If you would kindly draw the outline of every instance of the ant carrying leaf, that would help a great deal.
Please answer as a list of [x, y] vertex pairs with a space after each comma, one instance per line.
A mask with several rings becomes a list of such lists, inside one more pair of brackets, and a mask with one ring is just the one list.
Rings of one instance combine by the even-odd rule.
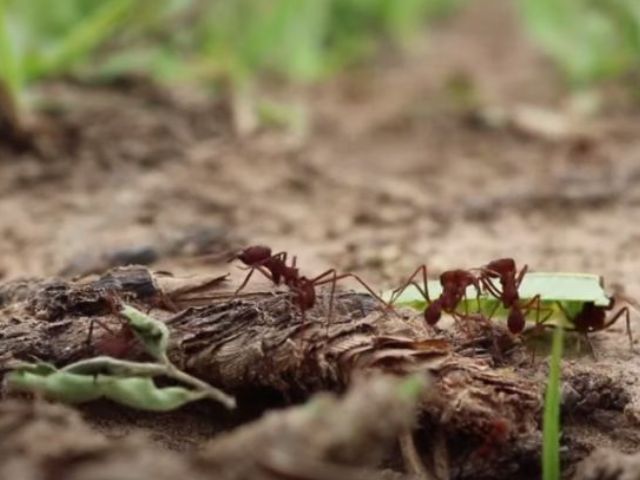
[[[479, 277], [482, 284], [482, 292], [476, 299], [477, 287], [473, 284], [468, 285], [464, 295], [458, 295], [459, 302], [454, 312], [459, 312], [462, 308], [480, 313], [490, 312], [489, 317], [495, 316], [509, 319], [509, 330], [514, 334], [536, 331], [561, 325], [568, 331], [573, 331], [585, 336], [590, 346], [588, 334], [608, 328], [621, 318], [625, 318], [630, 344], [633, 343], [630, 326], [630, 316], [628, 307], [623, 307], [607, 319], [607, 312], [613, 310], [614, 300], [607, 295], [603, 287], [603, 278], [597, 275], [577, 273], [551, 273], [545, 272], [533, 273], [527, 272], [524, 268], [519, 272], [512, 266], [494, 261], [479, 269]], [[421, 287], [414, 282], [406, 283], [401, 292], [397, 289], [383, 296], [396, 306], [405, 306], [421, 310], [430, 309], [447, 290], [441, 281], [430, 280], [425, 283], [431, 297], [424, 295], [425, 287]], [[535, 325], [525, 330], [525, 322], [535, 313]], [[521, 315], [514, 319], [514, 312]], [[509, 290], [509, 295], [505, 296], [505, 290]], [[544, 312], [544, 317], [540, 317], [540, 312]], [[501, 285], [495, 284], [496, 279]]]

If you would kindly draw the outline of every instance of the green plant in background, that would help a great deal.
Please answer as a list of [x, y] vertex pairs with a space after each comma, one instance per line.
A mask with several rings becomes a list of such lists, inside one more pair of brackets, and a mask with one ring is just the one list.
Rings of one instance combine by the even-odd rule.
[[131, 72], [141, 73], [163, 80], [180, 80], [227, 88], [236, 99], [239, 110], [252, 110], [255, 117], [256, 102], [252, 98], [253, 87], [265, 77], [277, 77], [288, 82], [307, 82], [320, 80], [375, 53], [383, 45], [406, 45], [428, 20], [449, 10], [464, 0], [256, 0], [60, 0], [0, 0], [0, 86], [6, 99], [1, 100], [0, 121], [18, 126], [18, 120], [24, 116], [24, 98], [27, 87], [44, 79], [79, 72], [110, 76]]
[[537, 41], [559, 66], [571, 83], [578, 87], [587, 86], [597, 81], [615, 77], [640, 68], [640, 3], [636, 0], [519, 0], [525, 22]]
[[550, 361], [550, 367], [545, 398], [543, 420], [543, 445], [542, 460], [543, 480], [559, 480], [561, 471], [560, 460], [560, 414], [561, 392], [561, 364], [563, 352], [564, 330], [560, 325], [554, 332], [551, 356]]
[[66, 0], [54, 3], [47, 0], [0, 0], [0, 89], [3, 94], [0, 98], [0, 122], [18, 133], [25, 129], [24, 116], [26, 88], [35, 82], [68, 73], [74, 68], [87, 62], [99, 46], [103, 44], [123, 25], [136, 4], [135, 0]]
[[[180, 370], [169, 361], [167, 354], [169, 342], [169, 330], [163, 322], [156, 320], [132, 307], [123, 304], [121, 314], [137, 339], [155, 362], [134, 362], [102, 356], [81, 360], [59, 369], [54, 366], [44, 362], [35, 363], [17, 362], [10, 373], [6, 376], [6, 382], [9, 389], [42, 394], [48, 398], [67, 403], [80, 403], [105, 398], [133, 408], [152, 411], [165, 411], [172, 410], [192, 401], [207, 398], [217, 401], [230, 409], [235, 407], [235, 398]], [[159, 388], [152, 379], [159, 376], [168, 377], [193, 388], [186, 388], [176, 386]]]
[[[231, 96], [238, 127], [242, 130], [243, 117], [248, 123], [259, 121], [259, 103], [254, 97], [255, 86], [266, 77], [292, 82], [313, 82], [324, 79], [340, 70], [370, 57], [383, 45], [405, 46], [430, 18], [440, 15], [462, 0], [276, 0], [268, 2], [260, 0], [224, 0], [213, 2], [183, 0], [173, 5], [171, 23], [180, 27], [160, 44], [150, 45], [143, 36], [125, 51], [110, 58], [105, 69], [111, 75], [146, 65], [147, 71], [157, 78], [172, 80], [188, 80], [225, 89]], [[155, 20], [162, 24], [167, 20], [160, 15]], [[284, 123], [293, 123], [296, 119], [287, 119]]]
[[210, 64], [214, 71], [224, 72], [241, 82], [247, 77], [254, 77], [264, 71], [281, 75], [289, 79], [307, 81], [319, 78], [371, 54], [382, 41], [397, 43], [406, 41], [421, 28], [428, 16], [442, 12], [444, 6], [455, 3], [451, 0], [278, 0], [267, 2], [257, 0], [213, 1], [197, 24], [193, 41], [202, 49], [202, 60]]
[[406, 44], [430, 16], [441, 13], [445, 6], [458, 2], [450, 0], [276, 0], [269, 2], [258, 0], [237, 0], [211, 3], [195, 27], [192, 42], [193, 50], [199, 52], [194, 57], [194, 69], [210, 81], [226, 81], [233, 97], [236, 117], [247, 119], [246, 124], [241, 120], [236, 122], [238, 130], [248, 130], [255, 121], [255, 102], [252, 98], [255, 82], [266, 75], [276, 76], [287, 81], [310, 82], [325, 78], [346, 67], [369, 57], [384, 43], [395, 45]]

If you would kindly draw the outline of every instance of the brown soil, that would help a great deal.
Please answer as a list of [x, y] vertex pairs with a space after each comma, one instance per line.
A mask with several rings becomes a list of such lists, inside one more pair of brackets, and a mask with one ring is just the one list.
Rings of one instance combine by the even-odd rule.
[[[452, 266], [478, 266], [495, 257], [511, 256], [537, 270], [585, 271], [604, 275], [607, 284], [621, 284], [630, 297], [640, 297], [640, 226], [633, 221], [640, 212], [638, 110], [614, 101], [595, 118], [577, 119], [566, 112], [567, 93], [549, 67], [524, 36], [506, 0], [478, 1], [428, 34], [426, 41], [400, 60], [396, 55], [323, 86], [293, 93], [309, 105], [311, 127], [308, 137], [266, 129], [246, 139], [234, 136], [227, 106], [189, 90], [166, 91], [138, 81], [108, 86], [66, 83], [44, 86], [49, 126], [38, 154], [0, 148], [0, 276], [8, 280], [23, 276], [79, 275], [101, 271], [120, 263], [152, 263], [154, 268], [182, 272], [224, 271], [220, 262], [230, 250], [249, 243], [263, 243], [295, 253], [304, 271], [312, 274], [333, 266], [360, 274], [378, 288], [396, 285], [418, 264], [427, 263], [434, 274]], [[575, 450], [580, 457], [597, 445], [630, 451], [639, 449], [640, 396], [638, 359], [629, 353], [621, 321], [608, 331], [592, 336], [599, 362], [583, 357], [565, 364], [573, 379], [584, 369], [589, 377], [571, 387], [579, 392], [576, 410], [585, 414], [598, 409], [598, 422], [576, 425], [571, 438], [583, 438]], [[551, 137], [535, 127], [484, 124], [472, 113], [495, 106], [509, 113], [527, 104], [558, 111], [570, 126], [569, 133]], [[154, 431], [163, 444], [180, 450], [199, 440], [172, 443], [175, 435], [153, 426], [152, 416], [138, 416], [135, 424]], [[106, 430], [121, 434], [125, 420], [108, 427], [112, 414], [91, 406], [89, 417], [107, 422]], [[199, 410], [167, 423], [167, 431], [188, 430], [185, 425], [198, 423]], [[221, 426], [199, 425], [194, 435], [204, 438]], [[618, 394], [629, 396], [624, 405], [604, 405]], [[584, 397], [594, 390], [599, 392], [590, 404]], [[625, 409], [626, 417], [609, 413]]]

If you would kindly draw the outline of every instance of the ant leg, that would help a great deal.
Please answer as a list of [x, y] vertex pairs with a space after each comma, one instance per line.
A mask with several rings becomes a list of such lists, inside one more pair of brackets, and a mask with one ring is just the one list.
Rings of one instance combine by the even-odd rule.
[[487, 318], [489, 319], [487, 320], [491, 320], [493, 316], [496, 312], [500, 305], [500, 303], [501, 302], [497, 301], [494, 306], [489, 315]]
[[245, 277], [244, 281], [242, 283], [236, 290], [234, 293], [234, 297], [238, 295], [241, 290], [247, 285], [250, 279], [257, 268], [258, 267], [252, 267], [249, 272]]
[[[590, 353], [595, 362], [597, 361], [597, 357], [592, 343], [589, 337], [587, 332], [581, 330], [577, 330], [574, 325], [574, 328], [568, 327], [570, 328], [564, 327], [566, 331], [575, 331], [581, 333], [588, 347], [589, 347]], [[573, 319], [569, 315], [566, 309], [561, 302], [556, 302], [556, 303], [565, 316], [568, 321], [573, 324]], [[620, 316], [616, 314], [614, 317], [615, 321]]]
[[428, 292], [421, 287], [417, 282], [414, 281], [410, 283], [412, 284], [410, 285], [414, 286], [423, 297], [425, 300], [426, 302], [427, 300]]
[[540, 313], [544, 310], [549, 312], [549, 314], [544, 321], [548, 320], [553, 312], [550, 308], [543, 309], [541, 303], [541, 298], [539, 293], [533, 297], [527, 302], [523, 305], [521, 305], [521, 309], [527, 312], [523, 315], [527, 316], [534, 307], [536, 311], [536, 315], [535, 324], [536, 328], [541, 324]]
[[613, 324], [624, 314], [626, 322], [627, 333], [629, 340], [630, 346], [630, 350], [633, 351], [633, 339], [630, 324], [630, 312], [629, 308], [625, 306], [615, 313], [613, 317], [604, 325], [602, 329], [605, 329], [609, 327]]
[[499, 300], [503, 299], [502, 298], [502, 294], [498, 288], [493, 283], [490, 279], [482, 278], [481, 279], [481, 283], [485, 290], [489, 292], [492, 295]]
[[476, 277], [473, 282], [473, 286], [475, 287], [476, 291], [476, 299], [477, 309], [480, 314], [482, 314], [481, 307], [480, 299], [481, 295], [481, 288], [480, 283]]
[[463, 297], [465, 313], [465, 317], [468, 317], [469, 315], [468, 296], [467, 298], [466, 289]]
[[[325, 329], [325, 333], [328, 338], [328, 333], [329, 325], [332, 319], [333, 313], [335, 292], [338, 278], [339, 279], [336, 269], [330, 269], [317, 276], [310, 280], [310, 283], [315, 287], [327, 283], [331, 283], [331, 289], [329, 303], [329, 308], [328, 317]], [[295, 265], [296, 257], [293, 257], [293, 265]], [[328, 280], [324, 278], [328, 276], [332, 276]]]
[[89, 330], [86, 341], [87, 348], [92, 348], [92, 343], [94, 332], [94, 324], [98, 325], [110, 335], [113, 337], [117, 337], [118, 333], [116, 332], [104, 322], [93, 317], [90, 321]]
[[97, 320], [95, 318], [91, 318], [90, 322], [89, 329], [86, 341], [86, 345], [87, 349], [90, 349], [92, 345], [92, 340], [93, 334], [94, 324]]
[[594, 361], [597, 361], [598, 359], [596, 355], [595, 350], [591, 341], [589, 337], [588, 333], [584, 332], [584, 339], [589, 348], [590, 352], [591, 355]]
[[100, 320], [94, 319], [92, 319], [92, 323], [94, 322], [100, 326], [102, 328], [108, 333], [113, 336], [117, 336], [117, 332], [116, 332], [110, 327], [106, 324]]
[[463, 331], [468, 338], [470, 333], [468, 326], [468, 324], [464, 321], [469, 319], [469, 316], [467, 315], [464, 316], [454, 311], [450, 314], [454, 320], [454, 321]]
[[[431, 303], [428, 292], [427, 275], [427, 268], [425, 264], [419, 266], [405, 282], [402, 286], [397, 288], [393, 290], [390, 301], [387, 305], [392, 306], [400, 295], [411, 285], [418, 287], [418, 290], [428, 303]], [[417, 284], [413, 281], [419, 273], [422, 273], [423, 288], [419, 288]]]
[[333, 311], [334, 299], [337, 282], [337, 272], [334, 268], [332, 273], [333, 273], [331, 285], [330, 299], [329, 304], [329, 312], [326, 324], [325, 325], [325, 338], [329, 338], [329, 327], [333, 317]]
[[[531, 299], [531, 300], [521, 307], [521, 308], [527, 312], [523, 314], [526, 322], [526, 316], [529, 314], [533, 304], [536, 303], [536, 314], [535, 325], [533, 328], [533, 332], [539, 332], [542, 324], [548, 320], [553, 312], [551, 309], [547, 309], [549, 313], [544, 320], [540, 320], [541, 306], [541, 302], [540, 295], [538, 294]], [[531, 350], [531, 365], [535, 365], [536, 351], [536, 345], [534, 344]]]
[[255, 271], [258, 271], [264, 275], [270, 281], [275, 283], [273, 278], [269, 271], [265, 270], [263, 266], [259, 265], [251, 267], [249, 272], [240, 286], [236, 290], [234, 293], [234, 297], [238, 295], [241, 290], [245, 288], [249, 281]]
[[519, 288], [522, 281], [525, 275], [528, 271], [528, 265], [524, 265], [520, 272], [519, 271], [518, 277], [517, 277], [515, 282], [516, 288]]
[[318, 281], [323, 277], [336, 271], [332, 269], [317, 277], [311, 281], [316, 285], [320, 285], [335, 281], [336, 282], [345, 278], [352, 278], [359, 282], [367, 291], [383, 305], [387, 306], [387, 302], [386, 302], [363, 280], [357, 275], [352, 273], [348, 273], [337, 275], [333, 278], [326, 280]]

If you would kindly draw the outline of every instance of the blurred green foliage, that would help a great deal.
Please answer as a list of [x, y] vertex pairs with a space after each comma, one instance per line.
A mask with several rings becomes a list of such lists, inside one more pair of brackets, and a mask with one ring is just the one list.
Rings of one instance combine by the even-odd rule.
[[215, 85], [222, 82], [238, 92], [246, 91], [248, 85], [265, 76], [298, 82], [316, 81], [369, 57], [383, 46], [405, 46], [430, 18], [446, 12], [464, 0], [91, 0], [0, 0], [0, 91], [8, 94], [0, 97], [0, 118], [16, 118], [24, 91], [32, 83], [43, 79], [71, 74], [105, 78], [130, 73], [141, 73], [159, 80], [180, 80]]
[[133, 12], [136, 7], [135, 0], [66, 0], [54, 3], [46, 0], [0, 0], [0, 52], [0, 76], [9, 86], [10, 91], [15, 94], [26, 84], [41, 78], [68, 73], [75, 66], [90, 59], [90, 57], [111, 35], [125, 24], [127, 16]]
[[519, 0], [525, 22], [538, 42], [552, 58], [573, 85], [578, 87], [587, 86], [598, 81], [616, 77], [637, 70], [640, 65], [640, 1], [636, 0]]
[[[49, 77], [81, 72], [99, 76], [118, 75], [129, 72], [144, 73], [162, 80], [186, 80], [210, 83], [222, 80], [237, 86], [264, 76], [305, 82], [323, 79], [348, 66], [363, 61], [385, 46], [406, 46], [430, 19], [451, 11], [465, 0], [59, 0], [0, 0], [0, 81], [14, 98], [30, 83]], [[636, 0], [519, 0], [524, 20], [538, 41], [557, 63], [573, 85], [583, 85], [625, 73], [636, 68], [640, 59], [640, 2]]]
[[97, 48], [102, 46], [98, 71], [116, 73], [132, 70], [143, 71], [161, 77], [226, 77], [236, 82], [265, 72], [274, 73], [293, 80], [314, 80], [374, 53], [382, 43], [406, 43], [429, 17], [442, 13], [461, 0], [223, 0], [219, 1], [183, 0], [0, 0], [0, 22], [6, 29], [0, 29], [0, 76], [15, 89], [26, 82], [67, 73], [95, 58]]
[[[116, 57], [111, 63], [115, 70], [134, 68], [142, 60], [159, 77], [180, 76], [207, 80], [225, 78], [234, 83], [247, 81], [263, 74], [268, 74], [295, 81], [312, 81], [322, 78], [375, 53], [381, 45], [406, 45], [414, 34], [431, 18], [445, 13], [461, 0], [229, 0], [213, 2], [183, 0], [171, 3], [173, 20], [181, 26], [162, 43], [151, 46], [143, 37], [142, 44]], [[167, 19], [159, 15], [156, 20], [165, 24]]]

